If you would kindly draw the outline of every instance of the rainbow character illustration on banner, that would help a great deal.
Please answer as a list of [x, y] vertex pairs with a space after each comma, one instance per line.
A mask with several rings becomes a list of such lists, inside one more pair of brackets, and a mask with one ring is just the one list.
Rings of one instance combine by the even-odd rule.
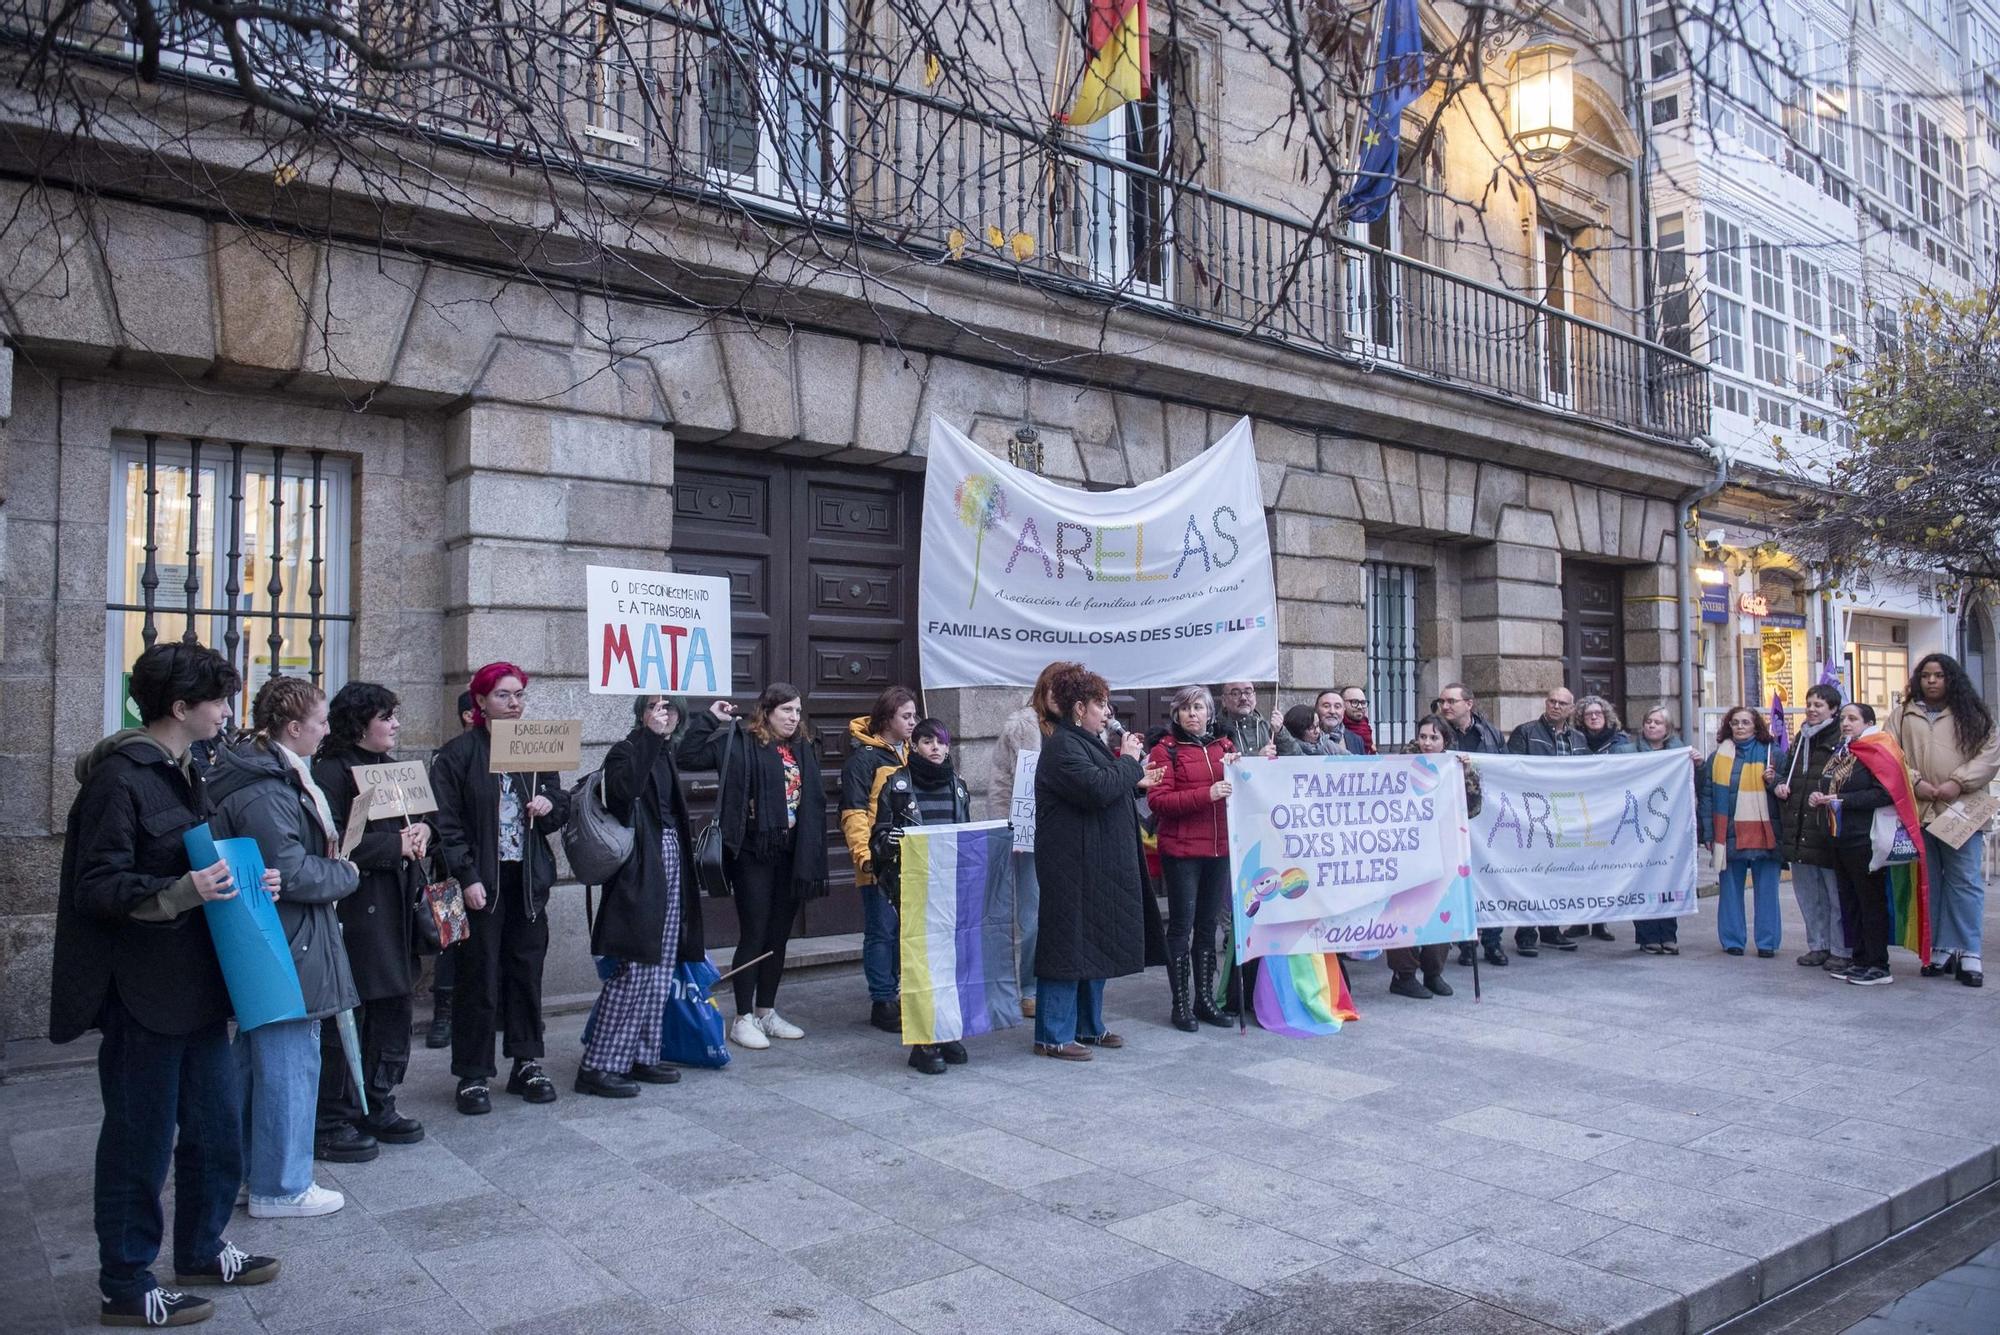
[[1254, 917], [1265, 902], [1274, 898], [1297, 899], [1309, 888], [1309, 877], [1303, 868], [1293, 867], [1280, 870], [1262, 867], [1261, 862], [1261, 844], [1250, 851], [1242, 877], [1243, 912], [1246, 917]]

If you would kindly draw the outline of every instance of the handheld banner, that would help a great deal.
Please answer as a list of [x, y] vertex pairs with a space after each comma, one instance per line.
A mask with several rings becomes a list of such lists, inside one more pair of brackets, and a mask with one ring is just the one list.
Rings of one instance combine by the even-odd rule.
[[1233, 917], [1238, 958], [1356, 952], [1450, 942], [1471, 937], [1477, 927], [1468, 872], [1464, 788], [1460, 757], [1450, 753], [1432, 756], [1250, 758], [1232, 765], [1228, 811]]
[[239, 1028], [248, 1031], [274, 1022], [305, 1019], [305, 1005], [289, 942], [271, 897], [261, 888], [265, 865], [255, 839], [237, 838], [215, 841], [205, 822], [184, 832], [183, 842], [193, 868], [205, 868], [226, 860], [237, 894], [232, 898], [204, 902], [204, 913]]
[[1692, 750], [1582, 757], [1483, 755], [1466, 758], [1481, 780], [1482, 808], [1472, 827], [1472, 864], [1480, 926], [1553, 926], [1697, 914], [1696, 818]]
[[933, 416], [925, 484], [919, 585], [920, 659], [927, 688], [1032, 684], [1049, 661], [1078, 659], [1120, 688], [1163, 687], [1192, 681], [1277, 680], [1278, 652], [1275, 586], [1250, 423], [1244, 418], [1201, 455], [1164, 476], [1111, 492], [1087, 493], [1010, 466]]
[[593, 695], [692, 694], [712, 697], [732, 695], [731, 597], [728, 579], [666, 572], [586, 566], [588, 686]]
[[1015, 847], [1024, 852], [1033, 852], [1036, 829], [1037, 808], [1035, 790], [1035, 778], [1040, 752], [1024, 752], [1017, 753], [1009, 820], [1013, 833]]
[[490, 738], [489, 772], [498, 774], [573, 771], [581, 767], [582, 725], [581, 720], [495, 719], [488, 723]]

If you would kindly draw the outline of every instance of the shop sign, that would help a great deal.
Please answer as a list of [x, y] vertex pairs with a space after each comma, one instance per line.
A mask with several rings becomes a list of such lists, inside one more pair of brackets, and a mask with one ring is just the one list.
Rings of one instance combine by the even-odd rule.
[[1767, 629], [1779, 629], [1802, 630], [1807, 628], [1806, 616], [1799, 613], [1772, 611], [1765, 616], [1764, 624]]
[[1700, 619], [1705, 622], [1726, 624], [1730, 618], [1728, 589], [1723, 586], [1705, 584], [1700, 587]]
[[1740, 596], [1737, 609], [1746, 616], [1761, 618], [1771, 615], [1767, 599], [1761, 594], [1746, 593]]

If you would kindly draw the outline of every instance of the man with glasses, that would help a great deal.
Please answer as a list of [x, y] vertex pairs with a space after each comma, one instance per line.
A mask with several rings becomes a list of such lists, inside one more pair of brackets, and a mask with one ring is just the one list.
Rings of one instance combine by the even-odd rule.
[[1351, 685], [1340, 689], [1343, 704], [1345, 729], [1350, 738], [1357, 739], [1361, 745], [1360, 754], [1376, 754], [1377, 750], [1372, 733], [1372, 725], [1368, 713], [1368, 700], [1365, 687]]
[[[1588, 742], [1570, 723], [1574, 708], [1574, 694], [1566, 687], [1557, 685], [1546, 694], [1544, 715], [1518, 726], [1509, 737], [1508, 750], [1513, 754], [1538, 756], [1588, 755]], [[1531, 957], [1539, 953], [1537, 943], [1564, 951], [1576, 951], [1578, 943], [1567, 938], [1559, 927], [1545, 925], [1539, 929], [1523, 927], [1516, 930], [1516, 952]]]
[[1224, 685], [1219, 694], [1219, 707], [1214, 729], [1215, 735], [1228, 738], [1242, 756], [1295, 755], [1299, 753], [1298, 743], [1282, 728], [1283, 714], [1277, 710], [1268, 718], [1259, 713], [1256, 686], [1249, 682], [1232, 682]]
[[[1446, 740], [1449, 750], [1470, 754], [1500, 754], [1506, 750], [1506, 743], [1496, 728], [1476, 711], [1476, 698], [1462, 682], [1451, 682], [1442, 689], [1436, 706], [1448, 729]], [[1489, 965], [1505, 967], [1509, 961], [1502, 947], [1502, 929], [1494, 927], [1479, 929], [1478, 938], [1484, 959]], [[1459, 965], [1473, 964], [1474, 948], [1472, 942], [1461, 942], [1459, 948]]]

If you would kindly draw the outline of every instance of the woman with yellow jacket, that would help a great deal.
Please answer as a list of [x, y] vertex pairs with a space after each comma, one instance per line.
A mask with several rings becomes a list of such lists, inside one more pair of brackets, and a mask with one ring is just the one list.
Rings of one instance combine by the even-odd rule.
[[[1889, 727], [1908, 762], [1923, 825], [1961, 798], [1982, 796], [2000, 769], [2000, 731], [1961, 665], [1951, 656], [1935, 652], [1920, 660]], [[1921, 974], [1926, 978], [1954, 974], [1964, 986], [1982, 987], [1981, 934], [1984, 895], [1983, 832], [1975, 832], [1956, 849], [1926, 830], [1923, 837], [1930, 879], [1930, 913], [1936, 935]]]
[[851, 855], [864, 912], [862, 963], [871, 1001], [870, 1024], [886, 1032], [901, 1034], [897, 919], [892, 901], [877, 885], [869, 843], [879, 794], [890, 775], [907, 763], [909, 743], [919, 717], [916, 695], [906, 687], [892, 685], [881, 692], [868, 716], [852, 718], [849, 725], [850, 751], [842, 767], [839, 814], [843, 837]]

